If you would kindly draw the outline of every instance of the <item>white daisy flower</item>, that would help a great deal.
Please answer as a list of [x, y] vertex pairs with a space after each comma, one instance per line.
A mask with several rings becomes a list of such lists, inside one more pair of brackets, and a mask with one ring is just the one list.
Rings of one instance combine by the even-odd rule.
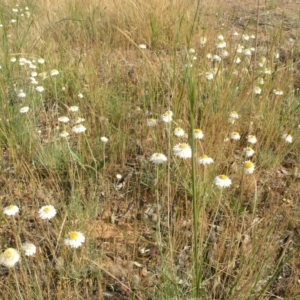
[[17, 61], [18, 60], [14, 57], [13, 57], [9, 60], [13, 63]]
[[231, 139], [234, 140], [240, 140], [240, 134], [237, 132], [232, 132], [230, 136]]
[[207, 38], [205, 37], [201, 37], [200, 39], [200, 43], [201, 45], [205, 45], [207, 42]]
[[245, 34], [244, 35], [243, 33], [242, 38], [244, 41], [248, 41], [250, 39], [249, 35]]
[[179, 127], [175, 128], [174, 132], [175, 136], [180, 137], [186, 136], [185, 135], [185, 133], [183, 129]]
[[236, 57], [234, 61], [237, 65], [238, 64], [241, 62], [241, 59], [238, 57]]
[[6, 207], [5, 207], [3, 212], [5, 212], [3, 213], [9, 216], [12, 216], [16, 215], [19, 211], [19, 207], [15, 205], [10, 205]]
[[58, 121], [62, 123], [68, 123], [70, 119], [66, 116], [62, 116], [58, 118]]
[[253, 144], [257, 143], [257, 139], [255, 135], [248, 135], [247, 140], [249, 143]]
[[214, 75], [215, 75], [213, 71], [208, 71], [207, 70], [206, 75], [207, 80], [213, 80], [214, 79]]
[[119, 180], [121, 180], [123, 176], [120, 174], [116, 174], [116, 178]]
[[22, 107], [20, 110], [20, 113], [24, 114], [22, 113], [27, 113], [29, 111], [29, 107], [28, 106], [24, 106], [26, 107]]
[[232, 184], [232, 183], [231, 179], [227, 176], [223, 174], [224, 175], [217, 175], [219, 176], [215, 177], [214, 182], [215, 185], [221, 188], [228, 187]]
[[26, 93], [23, 92], [23, 90], [20, 90], [18, 94], [18, 97], [21, 98], [25, 98], [26, 97]]
[[254, 162], [253, 164], [251, 161], [245, 161], [244, 164], [244, 170], [245, 174], [252, 174], [254, 172], [255, 168]]
[[79, 93], [78, 96], [79, 98], [83, 98], [84, 97], [82, 93]]
[[59, 71], [56, 69], [54, 69], [50, 71], [50, 76], [53, 76], [51, 77], [59, 75]]
[[53, 218], [56, 214], [57, 213], [55, 208], [53, 207], [55, 206], [49, 205], [44, 205], [46, 206], [42, 206], [38, 212], [41, 219], [49, 219]]
[[104, 143], [107, 143], [108, 142], [108, 138], [104, 136], [99, 139]]
[[239, 119], [239, 116], [237, 112], [235, 111], [233, 111], [231, 112], [229, 117], [233, 119]]
[[203, 155], [197, 160], [199, 164], [201, 164], [205, 166], [213, 163], [215, 161], [210, 157], [208, 157], [208, 156], [204, 154], [205, 155]]
[[194, 138], [197, 139], [203, 139], [204, 137], [204, 135], [201, 129], [194, 129]]
[[283, 138], [286, 142], [291, 143], [292, 143], [293, 139], [293, 138], [290, 134], [284, 133], [282, 136], [282, 140]]
[[33, 256], [36, 252], [36, 246], [34, 244], [27, 242], [25, 243], [23, 243], [21, 247], [24, 252], [26, 256]]
[[271, 69], [267, 68], [264, 69], [264, 74], [269, 75], [271, 75], [272, 72]]
[[215, 61], [219, 62], [223, 59], [221, 57], [217, 55], [213, 55], [212, 59]]
[[221, 34], [217, 36], [217, 39], [221, 41], [225, 41], [223, 40], [225, 39], [223, 35], [221, 35]]
[[161, 164], [167, 161], [167, 158], [164, 154], [160, 153], [156, 153], [152, 154], [149, 160], [153, 163], [156, 164]]
[[76, 231], [72, 231], [68, 233], [67, 237], [64, 241], [65, 245], [70, 246], [72, 248], [77, 248], [81, 246], [85, 242], [85, 238], [83, 234], [80, 232]]
[[63, 138], [67, 138], [70, 134], [65, 130], [64, 130], [58, 135]]
[[243, 45], [238, 44], [236, 50], [237, 53], [243, 53], [244, 47]]
[[157, 125], [157, 120], [153, 118], [148, 118], [146, 121], [146, 125], [149, 127], [153, 127]]
[[189, 50], [188, 48], [188, 53], [190, 54], [194, 54], [196, 52], [194, 48], [190, 48]]
[[173, 149], [174, 155], [179, 156], [181, 158], [190, 158], [192, 157], [192, 153], [191, 148], [187, 143], [180, 143], [173, 147]]
[[84, 126], [80, 123], [80, 124], [75, 125], [72, 129], [73, 132], [76, 133], [82, 133], [86, 131], [86, 127]]
[[40, 64], [44, 64], [45, 62], [46, 61], [42, 58], [38, 58], [37, 62]]
[[251, 49], [244, 49], [243, 53], [244, 53], [245, 56], [251, 56], [252, 54], [252, 53]]
[[85, 119], [81, 117], [77, 117], [75, 122], [75, 126], [77, 124], [79, 124], [85, 121]]
[[255, 94], [259, 95], [260, 93], [261, 95], [262, 90], [259, 86], [255, 86], [253, 90]]
[[224, 41], [220, 41], [220, 42], [216, 44], [216, 48], [221, 49], [226, 48], [226, 42]]
[[8, 268], [10, 268], [14, 267], [17, 262], [18, 262], [20, 258], [20, 254], [19, 253], [16, 249], [12, 248], [7, 248], [0, 256], [0, 264]]
[[172, 111], [168, 111], [166, 112], [161, 116], [162, 120], [166, 123], [170, 123], [172, 121], [173, 113]]
[[79, 107], [77, 106], [70, 106], [69, 109], [69, 111], [73, 112], [77, 112], [79, 109]]
[[45, 90], [43, 86], [37, 86], [36, 88], [36, 92], [37, 91], [41, 93], [45, 91], [43, 90]]
[[143, 50], [147, 49], [147, 46], [144, 44], [139, 44], [139, 48]]
[[282, 90], [278, 90], [274, 89], [273, 92], [275, 95], [283, 95], [284, 94]]
[[38, 73], [34, 71], [30, 73], [31, 77], [37, 77], [38, 75]]
[[247, 147], [243, 149], [243, 151], [246, 157], [252, 157], [255, 152], [251, 147]]

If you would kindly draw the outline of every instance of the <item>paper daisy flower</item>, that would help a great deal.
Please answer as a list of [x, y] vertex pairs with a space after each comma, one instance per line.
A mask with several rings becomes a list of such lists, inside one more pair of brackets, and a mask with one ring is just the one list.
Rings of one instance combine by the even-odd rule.
[[175, 136], [179, 137], [183, 137], [185, 134], [184, 130], [182, 128], [178, 127], [176, 128], [175, 128], [174, 132]]
[[199, 158], [197, 159], [199, 160], [197, 160], [199, 164], [201, 164], [205, 166], [213, 163], [215, 161], [210, 157], [207, 156], [207, 155], [203, 155]]
[[29, 107], [28, 106], [24, 106], [26, 107], [22, 107], [20, 110], [20, 114], [21, 112], [23, 114], [28, 112], [29, 111]]
[[23, 92], [23, 90], [20, 90], [18, 94], [18, 97], [21, 98], [25, 98], [26, 97], [26, 93]]
[[243, 151], [246, 157], [252, 157], [255, 152], [251, 147], [247, 147], [243, 149]]
[[81, 246], [85, 241], [85, 237], [84, 236], [81, 232], [76, 231], [72, 231], [68, 233], [67, 237], [64, 241], [65, 245], [70, 246], [72, 248], [77, 248]]
[[108, 138], [104, 136], [99, 139], [104, 143], [107, 143], [108, 142]]
[[248, 135], [247, 140], [249, 143], [253, 144], [257, 143], [257, 139], [255, 135]]
[[153, 127], [157, 125], [157, 120], [153, 118], [148, 118], [146, 121], [146, 125], [149, 127]]
[[7, 248], [0, 256], [0, 264], [8, 268], [10, 268], [14, 267], [17, 262], [18, 262], [20, 258], [20, 254], [19, 253], [16, 249], [12, 248]]
[[215, 177], [214, 182], [215, 185], [221, 188], [229, 187], [232, 183], [231, 179], [227, 176], [223, 174], [224, 175], [217, 175], [219, 176]]
[[156, 164], [161, 164], [167, 161], [167, 158], [164, 154], [160, 153], [156, 153], [152, 154], [149, 160], [153, 163]]
[[16, 215], [19, 211], [19, 207], [15, 205], [10, 205], [6, 207], [5, 207], [3, 212], [5, 212], [3, 213], [9, 216], [12, 216]]
[[55, 69], [54, 69], [50, 71], [50, 76], [53, 76], [51, 77], [59, 75], [59, 71]]
[[173, 113], [172, 111], [168, 111], [166, 112], [161, 116], [162, 120], [166, 123], [170, 123], [172, 121]]
[[75, 125], [72, 129], [73, 132], [76, 133], [82, 133], [86, 131], [86, 127], [84, 126], [80, 123], [80, 124]]
[[201, 45], [205, 45], [207, 42], [207, 38], [205, 37], [201, 37], [200, 39], [200, 43]]
[[228, 121], [230, 124], [234, 124], [237, 119], [239, 119], [239, 116], [237, 112], [236, 111], [232, 111], [229, 116]]
[[244, 53], [245, 56], [251, 56], [252, 54], [252, 53], [251, 49], [244, 49], [243, 53]]
[[58, 135], [63, 138], [67, 138], [69, 135], [69, 133], [65, 130], [64, 130]]
[[197, 139], [203, 139], [204, 137], [204, 135], [201, 129], [194, 129], [194, 138]]
[[81, 117], [77, 117], [75, 123], [75, 124], [79, 124], [85, 121], [85, 119]]
[[79, 109], [79, 107], [77, 106], [70, 106], [69, 109], [69, 111], [73, 112], [77, 112]]
[[42, 58], [40, 58], [36, 61], [40, 64], [44, 64], [45, 62], [46, 61]]
[[43, 86], [37, 86], [36, 88], [36, 92], [37, 91], [41, 93], [45, 91], [43, 90], [45, 90]]
[[227, 48], [226, 47], [226, 42], [224, 41], [220, 41], [220, 42], [216, 44], [216, 48], [221, 49]]
[[58, 121], [62, 123], [68, 123], [70, 119], [66, 116], [62, 116], [58, 118]]
[[275, 95], [283, 95], [284, 94], [283, 91], [274, 89], [273, 92]]
[[36, 252], [36, 246], [34, 244], [27, 242], [25, 243], [23, 243], [21, 247], [24, 252], [26, 256], [33, 256]]
[[240, 134], [237, 132], [232, 132], [230, 136], [232, 140], [240, 140]]
[[256, 93], [257, 95], [261, 94], [262, 90], [259, 86], [255, 86], [253, 90], [255, 95]]
[[254, 162], [253, 164], [251, 161], [245, 161], [244, 164], [244, 170], [245, 174], [252, 174], [254, 172], [255, 168]]
[[56, 214], [57, 213], [55, 208], [51, 205], [47, 205], [42, 207], [41, 207], [39, 211], [38, 212], [41, 219], [49, 219], [53, 218]]
[[192, 157], [192, 153], [191, 148], [187, 143], [180, 143], [173, 147], [173, 149], [174, 155], [179, 156], [181, 158], [190, 158]]
[[213, 80], [214, 79], [214, 75], [215, 75], [213, 71], [207, 71], [205, 75], [208, 81], [209, 80]]
[[290, 134], [286, 134], [286, 133], [282, 135], [282, 139], [286, 141], [288, 143], [292, 143], [293, 139], [293, 138]]

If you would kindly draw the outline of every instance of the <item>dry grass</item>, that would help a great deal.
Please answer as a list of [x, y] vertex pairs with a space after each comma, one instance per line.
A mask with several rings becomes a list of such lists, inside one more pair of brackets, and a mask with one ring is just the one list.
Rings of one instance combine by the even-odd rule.
[[[5, 0], [0, 7], [1, 38], [0, 65], [0, 139], [1, 147], [0, 160], [1, 208], [13, 204], [20, 207], [20, 213], [13, 217], [0, 214], [1, 251], [12, 246], [21, 252], [22, 260], [12, 269], [1, 267], [0, 299], [188, 299], [196, 295], [201, 299], [298, 299], [300, 276], [299, 253], [299, 129], [299, 5], [294, 1], [263, 1], [258, 11], [251, 1], [147, 1], [49, 1], [19, 3], [18, 12], [12, 12], [13, 5]], [[203, 130], [205, 139], [195, 142], [195, 156], [199, 157], [205, 153], [214, 159], [214, 164], [204, 167], [197, 164], [195, 181], [191, 179], [192, 161], [174, 156], [172, 147], [183, 140], [191, 144], [191, 110], [194, 115], [195, 127]], [[43, 79], [38, 75], [37, 80], [46, 90], [39, 94], [29, 79], [32, 68], [18, 65], [21, 57], [35, 61], [38, 73], [59, 69], [59, 76]], [[258, 142], [253, 145], [255, 172], [248, 176], [242, 169], [248, 133], [256, 135]], [[63, 241], [70, 230], [77, 230], [85, 234], [85, 243], [78, 249], [69, 249]], [[217, 63], [206, 58], [208, 54], [220, 54], [215, 45], [219, 34], [224, 35], [229, 56]], [[45, 204], [52, 204], [57, 210], [57, 215], [49, 221], [41, 220], [36, 212]], [[227, 174], [233, 183], [228, 189], [220, 190], [212, 183], [218, 174]], [[24, 257], [20, 244], [28, 240], [37, 246], [35, 257]], [[169, 161], [161, 166], [150, 164], [149, 159], [154, 152], [164, 153]], [[86, 133], [71, 133], [76, 116], [85, 118]], [[249, 59], [235, 51], [238, 43], [256, 50]], [[174, 114], [172, 124], [163, 124], [160, 116], [170, 109]], [[181, 126], [190, 137], [185, 139], [174, 136], [173, 130]], [[240, 118], [233, 124], [227, 123], [231, 111], [238, 111]], [[253, 93], [253, 88], [259, 84], [259, 76], [264, 79], [260, 96]], [[146, 127], [146, 119], [151, 117], [160, 120], [155, 127]], [[226, 140], [234, 130], [242, 136], [238, 141]], [[243, 42], [241, 34], [254, 34], [258, 38]], [[283, 133], [291, 134], [294, 142], [286, 143], [282, 138]], [[70, 122], [65, 124], [58, 122], [58, 116], [68, 115]], [[64, 128], [71, 134], [67, 140], [58, 136]], [[27, 4], [31, 14], [29, 18], [20, 14]], [[79, 105], [79, 112], [73, 113], [67, 109], [73, 105]], [[19, 114], [22, 106], [30, 106], [28, 114]], [[208, 81], [206, 72], [214, 72], [214, 80]], [[21, 88], [26, 94], [25, 99], [17, 97]], [[207, 43], [201, 46], [200, 38], [207, 36]], [[273, 89], [284, 91], [282, 96], [275, 95]], [[102, 135], [110, 140], [105, 145], [100, 139]], [[234, 62], [238, 55], [243, 60], [239, 65]], [[45, 58], [45, 64], [36, 63], [40, 57]], [[264, 67], [258, 67], [264, 56], [266, 60]], [[271, 69], [271, 75], [264, 74], [264, 68]], [[147, 50], [140, 49], [139, 44], [146, 44]], [[195, 49], [195, 54], [188, 53], [190, 48]], [[117, 179], [115, 174], [121, 174], [123, 179]], [[236, 31], [240, 34], [236, 37], [231, 34]]]

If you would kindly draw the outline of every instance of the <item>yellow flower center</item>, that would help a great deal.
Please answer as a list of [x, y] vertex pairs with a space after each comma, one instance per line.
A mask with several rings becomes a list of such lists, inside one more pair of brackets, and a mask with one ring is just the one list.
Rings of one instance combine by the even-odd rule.
[[14, 205], [9, 205], [8, 208], [8, 210], [13, 210], [14, 209]]
[[183, 150], [188, 148], [188, 145], [184, 143], [182, 143], [181, 145], [180, 143], [180, 148]]
[[202, 131], [203, 130], [197, 129], [193, 130], [196, 132], [194, 133], [200, 134]]
[[73, 231], [74, 232], [70, 232], [69, 234], [69, 238], [72, 240], [77, 240], [79, 236], [79, 234], [78, 233]]
[[228, 177], [226, 175], [222, 174], [221, 176], [220, 174], [220, 179], [225, 180], [227, 180]]
[[206, 155], [202, 155], [201, 159], [202, 158], [203, 159], [207, 159], [209, 157]]
[[13, 255], [13, 253], [12, 249], [8, 248], [8, 249], [4, 251], [5, 256], [8, 258], [12, 257]]
[[50, 213], [51, 209], [50, 207], [45, 207], [43, 211], [47, 214]]
[[156, 153], [156, 157], [158, 158], [162, 156], [162, 154], [158, 153]]
[[252, 151], [252, 148], [251, 147], [247, 147], [247, 151]]
[[247, 169], [249, 169], [253, 167], [253, 163], [251, 161], [247, 161], [244, 163], [244, 167]]

